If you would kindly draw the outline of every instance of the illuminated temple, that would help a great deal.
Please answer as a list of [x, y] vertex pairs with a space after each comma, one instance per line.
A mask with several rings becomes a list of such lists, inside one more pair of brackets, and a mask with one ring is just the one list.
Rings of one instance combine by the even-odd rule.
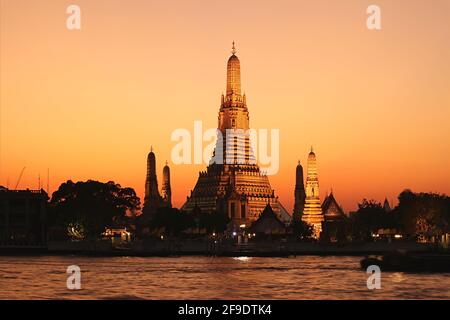
[[218, 133], [220, 130], [212, 158], [206, 170], [199, 173], [198, 181], [181, 210], [186, 211], [199, 210], [204, 213], [221, 212], [228, 215], [231, 219], [234, 226], [244, 225], [248, 226], [258, 219], [261, 213], [269, 204], [280, 220], [286, 223], [290, 222], [290, 216], [281, 204], [270, 184], [268, 177], [261, 172], [252, 151], [249, 133], [230, 136], [230, 130], [240, 130], [244, 132], [249, 129], [249, 115], [245, 94], [241, 94], [240, 62], [233, 44], [232, 54], [228, 61], [227, 66], [226, 94], [222, 96], [218, 119]]
[[319, 184], [317, 171], [316, 156], [312, 148], [308, 156], [307, 165], [306, 192], [306, 196], [304, 208], [302, 218], [302, 220], [314, 227], [314, 236], [318, 238], [322, 230], [322, 222], [324, 221], [324, 217], [322, 212], [322, 208], [319, 196]]

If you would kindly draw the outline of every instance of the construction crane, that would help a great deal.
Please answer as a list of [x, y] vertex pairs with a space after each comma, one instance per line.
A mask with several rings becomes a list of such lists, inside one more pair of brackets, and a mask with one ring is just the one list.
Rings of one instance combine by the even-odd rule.
[[26, 167], [22, 167], [24, 168], [22, 169], [17, 181], [16, 186], [15, 184], [15, 189], [13, 190], [17, 190], [17, 188], [19, 184], [22, 177], [24, 171]]

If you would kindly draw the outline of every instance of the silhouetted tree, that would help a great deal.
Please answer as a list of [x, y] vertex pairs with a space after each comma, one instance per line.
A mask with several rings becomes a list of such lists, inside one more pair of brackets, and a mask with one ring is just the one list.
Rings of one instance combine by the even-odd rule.
[[180, 236], [185, 230], [192, 229], [196, 233], [203, 229], [208, 233], [216, 232], [219, 233], [225, 231], [230, 220], [227, 216], [217, 212], [209, 213], [203, 213], [199, 210], [195, 210], [192, 212], [185, 212], [175, 208], [162, 207], [158, 209], [154, 218], [151, 223], [151, 228], [155, 231], [162, 232], [169, 236]]
[[162, 207], [157, 210], [155, 217], [151, 222], [151, 226], [153, 230], [158, 230], [163, 231], [163, 233], [169, 236], [179, 236], [184, 231], [195, 226], [195, 222], [192, 214], [183, 212], [176, 208]]
[[347, 241], [347, 237], [350, 233], [348, 230], [349, 223], [348, 219], [340, 221], [326, 221], [322, 223], [322, 231], [320, 235], [320, 242], [324, 243], [335, 242], [339, 243], [343, 243]]
[[94, 237], [101, 234], [106, 226], [112, 226], [122, 224], [126, 222], [128, 216], [133, 216], [136, 211], [140, 208], [140, 200], [132, 188], [122, 188], [120, 185], [110, 181], [106, 183], [90, 180], [83, 182], [73, 182], [69, 180], [60, 185], [57, 191], [53, 193], [50, 203], [50, 222], [51, 226], [67, 229], [72, 236], [82, 238], [87, 236]]
[[228, 223], [230, 222], [230, 218], [226, 215], [222, 213], [215, 211], [216, 212], [208, 213], [204, 213], [200, 215], [200, 220], [199, 222], [200, 228], [205, 228], [208, 234], [209, 233], [215, 232], [220, 233], [224, 232], [227, 228]]
[[305, 241], [306, 240], [310, 240], [313, 234], [313, 226], [310, 225], [302, 220], [298, 219], [294, 219], [292, 223], [292, 231], [296, 238], [296, 240], [301, 240]]
[[357, 212], [351, 217], [352, 230], [352, 234], [354, 238], [367, 241], [372, 239], [371, 235], [376, 232], [382, 228], [387, 228], [391, 227], [392, 223], [391, 219], [383, 208], [381, 203], [371, 200], [363, 199], [362, 203], [359, 203]]
[[433, 193], [415, 193], [410, 190], [405, 190], [398, 196], [399, 203], [393, 211], [395, 215], [396, 215], [404, 233], [414, 236], [420, 236], [429, 237], [433, 235], [439, 235], [446, 232], [450, 232], [450, 197], [444, 195]]

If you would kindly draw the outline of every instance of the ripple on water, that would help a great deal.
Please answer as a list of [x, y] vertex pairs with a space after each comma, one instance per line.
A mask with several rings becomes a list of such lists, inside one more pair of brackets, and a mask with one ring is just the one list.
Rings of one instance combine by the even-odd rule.
[[[360, 257], [329, 257], [303, 256], [284, 258], [254, 258], [240, 259], [224, 257], [185, 257], [169, 258], [150, 257], [146, 258], [132, 257], [105, 258], [69, 256], [61, 257], [50, 256], [46, 257], [0, 257], [0, 277], [2, 284], [0, 299], [118, 299], [122, 300], [155, 299], [450, 299], [450, 274], [411, 274], [395, 272], [382, 273], [382, 289], [373, 291], [368, 290], [366, 284], [367, 274], [359, 268]], [[72, 264], [79, 265], [82, 271], [82, 290], [71, 291], [66, 288], [66, 267]]]

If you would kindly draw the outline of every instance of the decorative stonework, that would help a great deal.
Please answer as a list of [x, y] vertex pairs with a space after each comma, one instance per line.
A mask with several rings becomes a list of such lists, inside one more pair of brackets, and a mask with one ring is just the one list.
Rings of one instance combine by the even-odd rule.
[[261, 172], [259, 167], [256, 163], [251, 147], [249, 134], [239, 135], [232, 138], [234, 143], [228, 143], [227, 129], [241, 129], [245, 131], [249, 129], [249, 113], [247, 108], [245, 94], [241, 95], [240, 63], [233, 45], [233, 53], [227, 64], [227, 83], [226, 96], [222, 95], [218, 119], [218, 128], [222, 134], [222, 139], [218, 139], [214, 153], [209, 165], [206, 170], [199, 173], [199, 178], [186, 203], [182, 206], [182, 210], [191, 211], [197, 206], [203, 212], [213, 212], [218, 211], [227, 214], [232, 220], [235, 227], [244, 224], [248, 226], [257, 219], [269, 202], [279, 218], [286, 223], [290, 221], [290, 216], [279, 201], [271, 187], [268, 177]]
[[320, 199], [319, 196], [319, 184], [317, 171], [316, 156], [311, 147], [311, 151], [308, 156], [307, 168], [306, 191], [306, 196], [305, 205], [303, 213], [302, 220], [314, 227], [314, 235], [317, 239], [319, 237], [322, 230], [322, 223], [324, 219], [322, 212]]

